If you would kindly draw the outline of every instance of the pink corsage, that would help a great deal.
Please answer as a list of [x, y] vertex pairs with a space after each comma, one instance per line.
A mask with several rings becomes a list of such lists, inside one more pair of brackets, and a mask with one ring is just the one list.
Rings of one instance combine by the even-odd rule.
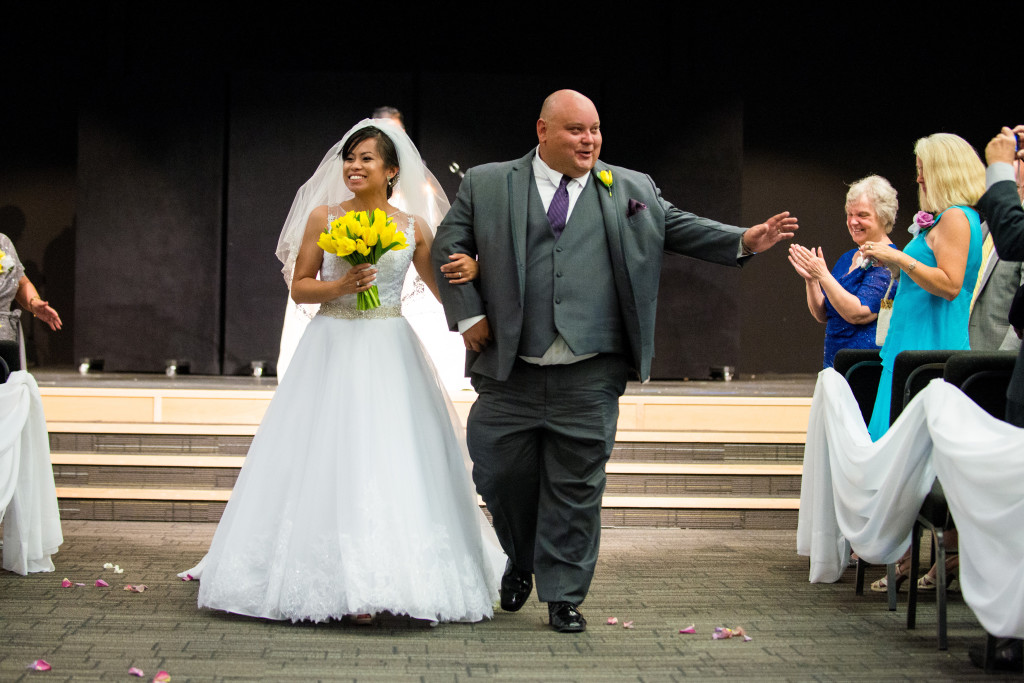
[[908, 229], [908, 231], [911, 235], [916, 237], [921, 230], [925, 230], [933, 226], [935, 220], [933, 215], [924, 211], [918, 211], [914, 217], [914, 222]]

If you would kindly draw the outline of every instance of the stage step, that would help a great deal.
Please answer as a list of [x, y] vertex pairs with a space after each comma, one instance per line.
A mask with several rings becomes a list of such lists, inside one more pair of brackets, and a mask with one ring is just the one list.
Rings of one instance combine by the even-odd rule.
[[[603, 521], [608, 526], [661, 526], [711, 528], [795, 528], [799, 497], [802, 449], [794, 445], [618, 443], [607, 466], [608, 483], [604, 500]], [[251, 436], [195, 435], [85, 434], [51, 433], [51, 454], [62, 519], [157, 521], [218, 521], [241, 468]]]
[[[63, 519], [183, 521], [218, 521], [253, 437], [274, 392], [274, 385], [227, 378], [198, 378], [168, 381], [128, 377], [62, 384], [56, 382], [40, 388], [50, 436], [52, 459]], [[602, 512], [605, 525], [723, 528], [796, 529], [803, 445], [810, 405], [809, 392], [783, 394], [770, 382], [750, 385], [756, 395], [740, 395], [739, 384], [692, 383], [683, 387], [690, 395], [675, 395], [665, 386], [633, 385], [620, 400], [617, 442], [607, 469], [609, 476]], [[459, 391], [451, 399], [464, 424], [475, 397], [472, 391]]]

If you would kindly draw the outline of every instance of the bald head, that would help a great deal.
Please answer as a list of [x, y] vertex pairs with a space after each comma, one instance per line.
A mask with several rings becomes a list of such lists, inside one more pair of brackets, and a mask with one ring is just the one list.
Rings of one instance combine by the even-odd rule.
[[595, 106], [589, 98], [574, 90], [560, 90], [548, 96], [543, 103], [537, 126], [539, 144], [538, 149], [542, 160], [555, 170], [571, 177], [581, 177], [590, 171], [598, 159], [602, 142], [599, 117]]

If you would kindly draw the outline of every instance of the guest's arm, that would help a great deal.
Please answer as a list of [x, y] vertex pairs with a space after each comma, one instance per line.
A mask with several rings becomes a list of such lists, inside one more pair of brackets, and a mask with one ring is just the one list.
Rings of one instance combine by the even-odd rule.
[[927, 237], [938, 264], [934, 267], [927, 266], [889, 244], [878, 242], [867, 242], [859, 248], [864, 256], [872, 258], [888, 266], [898, 267], [926, 292], [950, 301], [957, 297], [963, 285], [971, 237], [969, 220], [961, 210], [951, 208], [944, 212]]
[[1015, 150], [1013, 134], [1024, 139], [1024, 124], [1012, 130], [1005, 128], [988, 143], [985, 151], [988, 168], [986, 172], [987, 191], [979, 201], [978, 208], [985, 214], [996, 249], [1002, 260], [1024, 260], [1024, 214], [1014, 169], [1015, 158], [1018, 165], [1024, 162], [1024, 151]]
[[15, 297], [19, 304], [25, 309], [44, 322], [54, 331], [61, 329], [62, 323], [58, 314], [47, 302], [43, 300], [36, 289], [27, 276], [22, 276], [19, 281]]

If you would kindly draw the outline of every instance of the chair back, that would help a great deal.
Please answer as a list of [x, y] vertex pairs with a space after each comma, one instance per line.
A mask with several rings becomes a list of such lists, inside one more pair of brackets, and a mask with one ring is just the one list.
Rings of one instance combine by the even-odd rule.
[[0, 384], [5, 383], [10, 375], [10, 371], [6, 362], [1, 356], [0, 359]]
[[[946, 360], [957, 351], [951, 350], [912, 350], [900, 352], [894, 360], [890, 412], [890, 424], [894, 423], [907, 403], [934, 378], [942, 377], [942, 369]], [[915, 373], [920, 367], [920, 371]]]
[[20, 347], [18, 341], [6, 340], [0, 340], [0, 358], [6, 362], [8, 371], [13, 371], [25, 369], [21, 368]]
[[970, 398], [992, 416], [998, 419], [1004, 419], [1006, 408], [1006, 394], [1018, 355], [1015, 351], [986, 352], [982, 351], [970, 351], [955, 354], [948, 359], [943, 375], [947, 382], [959, 388]]
[[833, 368], [845, 377], [857, 402], [866, 424], [870, 421], [879, 382], [882, 371], [882, 366], [878, 350], [852, 349], [841, 349], [836, 355]]

